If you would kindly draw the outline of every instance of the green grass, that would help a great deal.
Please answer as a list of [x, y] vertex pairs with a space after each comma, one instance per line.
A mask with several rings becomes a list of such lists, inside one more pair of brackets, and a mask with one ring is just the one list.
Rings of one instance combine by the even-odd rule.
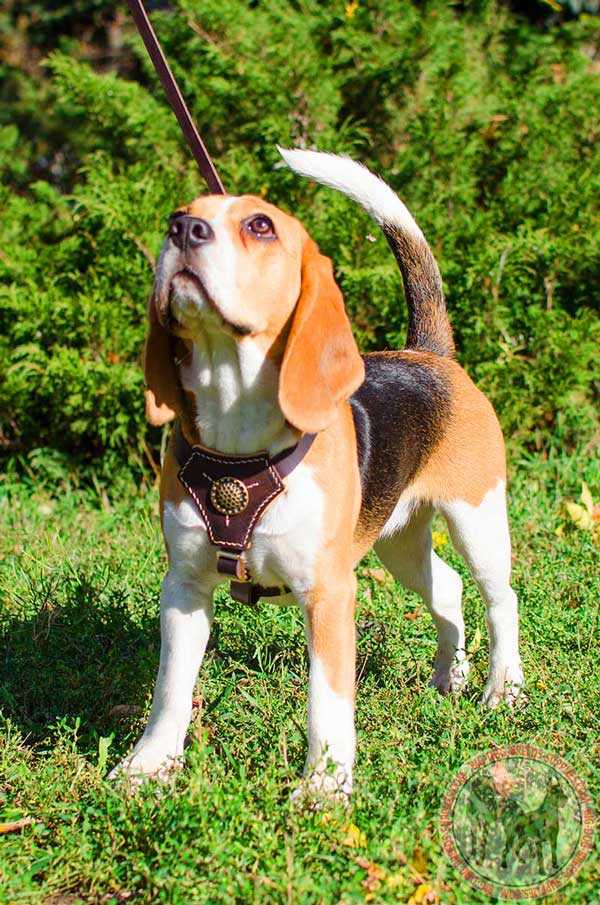
[[[521, 602], [522, 634], [529, 704], [513, 713], [504, 704], [492, 713], [478, 707], [487, 661], [482, 604], [471, 580], [465, 582], [465, 606], [473, 672], [466, 695], [442, 699], [428, 687], [435, 645], [432, 622], [419, 600], [391, 582], [381, 584], [361, 574], [358, 618], [361, 628], [358, 659], [356, 792], [349, 812], [303, 813], [291, 808], [288, 797], [303, 768], [307, 667], [300, 613], [266, 604], [251, 610], [220, 596], [212, 642], [197, 684], [198, 712], [184, 769], [168, 788], [149, 784], [131, 798], [105, 781], [106, 772], [133, 744], [147, 715], [159, 651], [158, 595], [165, 564], [155, 488], [101, 487], [85, 492], [69, 478], [20, 482], [7, 477], [0, 486], [0, 705], [3, 713], [0, 740], [0, 822], [31, 815], [38, 823], [0, 838], [0, 903], [156, 902], [183, 903], [253, 902], [348, 903], [368, 901], [366, 858], [385, 870], [372, 902], [407, 902], [416, 891], [419, 873], [445, 904], [490, 901], [461, 882], [442, 852], [438, 829], [439, 805], [452, 774], [473, 754], [497, 744], [526, 741], [559, 753], [577, 769], [597, 801], [600, 790], [600, 640], [598, 582], [599, 549], [590, 533], [568, 526], [557, 536], [567, 500], [577, 500], [584, 478], [596, 500], [600, 497], [599, 460], [589, 454], [512, 462], [511, 508], [514, 548], [514, 585]], [[600, 869], [597, 846], [580, 873], [553, 902], [597, 903]], [[461, 561], [447, 544], [439, 551], [467, 577]], [[358, 847], [348, 845], [348, 824], [359, 827]]]

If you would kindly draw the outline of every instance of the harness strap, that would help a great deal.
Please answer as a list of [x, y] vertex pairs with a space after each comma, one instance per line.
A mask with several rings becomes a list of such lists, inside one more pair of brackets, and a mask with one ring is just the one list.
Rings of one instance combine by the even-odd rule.
[[178, 121], [188, 145], [212, 194], [224, 194], [225, 190], [207, 150], [194, 124], [188, 109], [152, 26], [141, 0], [128, 0], [130, 10], [154, 67], [166, 93], [172, 109]]
[[290, 589], [286, 587], [266, 587], [249, 582], [230, 581], [230, 594], [233, 599], [247, 605], [256, 605], [260, 598], [282, 596], [290, 592]]
[[303, 434], [297, 444], [290, 449], [284, 450], [273, 457], [270, 461], [276, 467], [281, 479], [290, 474], [303, 459], [314, 442], [316, 434]]

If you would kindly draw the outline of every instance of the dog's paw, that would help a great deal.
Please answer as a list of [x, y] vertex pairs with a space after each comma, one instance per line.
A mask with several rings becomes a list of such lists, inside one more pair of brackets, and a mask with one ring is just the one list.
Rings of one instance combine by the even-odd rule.
[[524, 679], [521, 663], [504, 668], [503, 670], [491, 672], [484, 687], [481, 703], [491, 709], [495, 708], [502, 700], [511, 706], [522, 705], [528, 701], [523, 689]]
[[152, 779], [161, 782], [167, 782], [176, 770], [180, 768], [183, 760], [182, 756], [173, 755], [156, 746], [139, 744], [131, 753], [108, 774], [109, 781], [126, 780], [130, 786], [137, 787], [146, 779]]
[[439, 667], [435, 667], [433, 676], [430, 682], [430, 686], [434, 687], [443, 695], [462, 692], [465, 688], [470, 667], [467, 657], [461, 659], [455, 658], [450, 666]]
[[344, 768], [340, 766], [331, 771], [317, 770], [310, 773], [291, 794], [291, 801], [296, 806], [313, 810], [319, 810], [328, 805], [341, 804], [345, 806], [349, 805], [352, 789], [352, 778]]

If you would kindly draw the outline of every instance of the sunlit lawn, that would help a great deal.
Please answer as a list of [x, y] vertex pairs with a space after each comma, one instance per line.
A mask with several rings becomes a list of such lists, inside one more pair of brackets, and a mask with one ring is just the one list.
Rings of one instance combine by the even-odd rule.
[[[523, 655], [528, 681], [529, 705], [512, 713], [505, 705], [490, 713], [477, 705], [488, 663], [482, 604], [470, 578], [464, 586], [472, 676], [467, 694], [443, 699], [428, 687], [435, 645], [432, 623], [419, 600], [377, 570], [374, 557], [360, 566], [356, 795], [349, 811], [300, 812], [288, 800], [302, 769], [306, 746], [305, 723], [307, 666], [300, 613], [265, 604], [251, 610], [220, 596], [212, 643], [197, 685], [197, 712], [184, 769], [170, 788], [149, 785], [132, 798], [103, 779], [140, 733], [149, 705], [159, 651], [158, 594], [165, 563], [158, 521], [156, 488], [84, 491], [64, 480], [19, 482], [7, 478], [0, 487], [1, 705], [4, 714], [0, 739], [0, 822], [30, 817], [35, 823], [0, 837], [0, 903], [155, 902], [402, 902], [439, 901], [450, 903], [489, 901], [463, 884], [442, 853], [438, 828], [439, 803], [452, 775], [472, 754], [498, 744], [527, 741], [559, 753], [576, 768], [597, 799], [600, 788], [600, 699], [599, 548], [590, 529], [577, 527], [565, 511], [567, 501], [577, 502], [585, 479], [596, 502], [600, 496], [599, 460], [582, 456], [547, 460], [536, 458], [512, 463], [511, 511], [514, 545], [514, 585], [521, 602]], [[597, 847], [579, 875], [553, 901], [597, 902], [600, 874]], [[439, 552], [467, 575], [438, 523]]]

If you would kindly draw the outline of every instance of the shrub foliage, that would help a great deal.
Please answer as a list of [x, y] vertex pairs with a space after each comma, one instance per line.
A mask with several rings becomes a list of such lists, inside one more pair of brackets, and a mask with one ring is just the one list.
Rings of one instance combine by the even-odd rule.
[[[154, 21], [187, 101], [230, 193], [256, 192], [298, 215], [334, 263], [361, 348], [402, 347], [407, 318], [399, 274], [383, 238], [351, 201], [324, 188], [312, 186], [279, 166], [275, 144], [307, 146], [351, 154], [381, 173], [406, 201], [431, 243], [441, 266], [461, 362], [493, 400], [512, 442], [521, 449], [582, 446], [597, 437], [600, 388], [600, 218], [600, 19], [590, 15], [530, 22], [506, 6], [486, 0], [462, 5], [385, 0], [321, 3], [298, 0], [179, 0], [165, 9], [154, 3]], [[0, 446], [10, 457], [46, 447], [98, 461], [140, 463], [143, 444], [157, 441], [144, 424], [140, 357], [154, 259], [171, 209], [205, 189], [125, 9], [95, 0], [32, 6], [12, 1], [1, 14], [0, 106]]]

